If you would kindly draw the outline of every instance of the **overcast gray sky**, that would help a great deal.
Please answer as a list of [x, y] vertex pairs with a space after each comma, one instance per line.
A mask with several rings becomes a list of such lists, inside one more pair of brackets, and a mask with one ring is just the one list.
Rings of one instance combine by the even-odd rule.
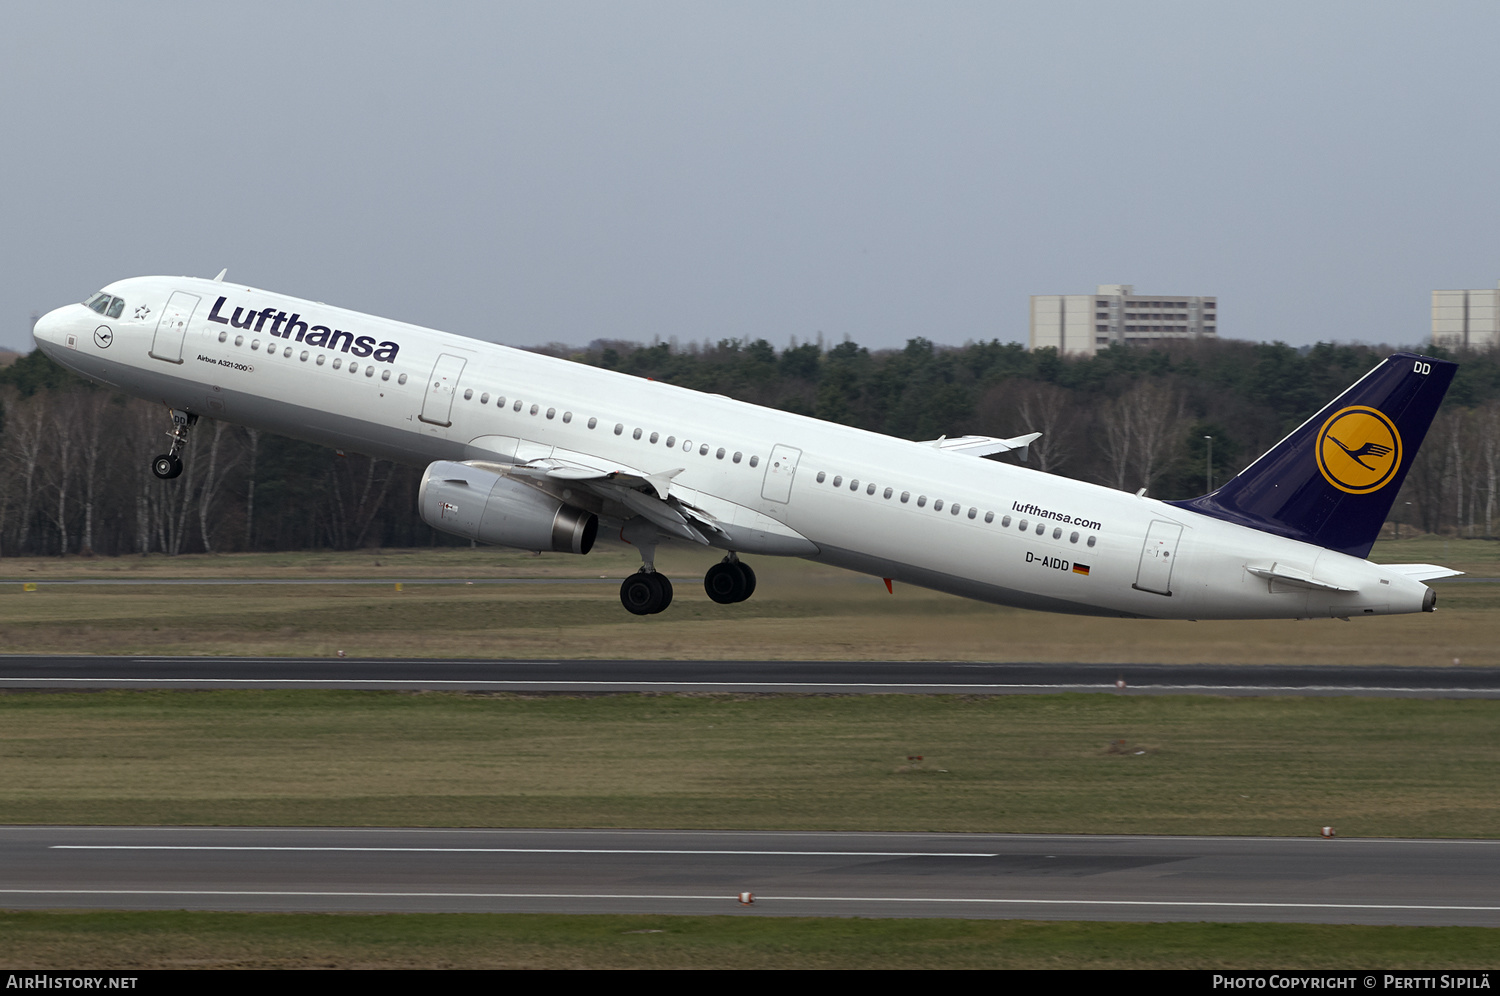
[[917, 334], [948, 345], [975, 339], [1026, 340], [1029, 294], [1091, 292], [1097, 283], [1126, 282], [1146, 293], [1218, 295], [1224, 335], [1302, 344], [1328, 339], [1417, 344], [1428, 334], [1431, 289], [1493, 286], [1500, 273], [1500, 113], [1500, 6], [1491, 2], [845, 3], [79, 3], [8, 0], [0, 15], [0, 346], [29, 349], [29, 316], [81, 298], [117, 277], [229, 271], [233, 280], [509, 344], [625, 339], [815, 338], [890, 348]]

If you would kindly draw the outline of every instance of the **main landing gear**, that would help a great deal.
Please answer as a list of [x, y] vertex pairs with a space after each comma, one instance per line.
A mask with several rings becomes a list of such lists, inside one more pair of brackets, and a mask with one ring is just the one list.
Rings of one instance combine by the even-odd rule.
[[[661, 612], [669, 606], [673, 597], [672, 582], [654, 568], [654, 554], [661, 537], [657, 528], [641, 516], [627, 521], [621, 531], [621, 537], [640, 551], [643, 559], [642, 569], [622, 582], [620, 593], [622, 604], [630, 612], [639, 616]], [[704, 587], [710, 598], [719, 604], [731, 604], [747, 600], [756, 588], [756, 574], [731, 551], [724, 560], [710, 568], [704, 577]]]
[[739, 560], [735, 554], [731, 553], [721, 562], [710, 568], [704, 577], [704, 587], [709, 597], [714, 601], [721, 604], [731, 604], [747, 600], [753, 593], [756, 586], [756, 576], [751, 568]]
[[173, 440], [168, 453], [156, 456], [152, 461], [152, 472], [160, 479], [167, 480], [174, 479], [182, 474], [183, 465], [178, 453], [187, 440], [190, 429], [197, 423], [198, 415], [171, 408], [170, 413], [174, 429], [168, 435]]
[[669, 606], [674, 595], [671, 581], [654, 568], [654, 554], [661, 537], [656, 527], [643, 517], [635, 517], [626, 521], [621, 531], [621, 538], [639, 550], [643, 560], [642, 569], [628, 577], [621, 585], [620, 596], [623, 606], [630, 612], [637, 615], [657, 614]]

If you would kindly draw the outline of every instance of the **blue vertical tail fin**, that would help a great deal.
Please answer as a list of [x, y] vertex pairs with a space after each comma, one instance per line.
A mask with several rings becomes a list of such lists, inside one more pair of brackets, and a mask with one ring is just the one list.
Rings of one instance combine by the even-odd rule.
[[1222, 487], [1207, 496], [1169, 503], [1231, 522], [1360, 557], [1368, 555], [1456, 371], [1456, 363], [1410, 353], [1395, 353]]

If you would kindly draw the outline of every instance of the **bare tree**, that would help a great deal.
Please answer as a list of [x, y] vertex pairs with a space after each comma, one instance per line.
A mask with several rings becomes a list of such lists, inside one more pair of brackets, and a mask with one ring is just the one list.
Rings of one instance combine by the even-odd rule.
[[1185, 421], [1183, 399], [1171, 386], [1148, 380], [1139, 383], [1105, 406], [1103, 412], [1102, 442], [1109, 471], [1107, 482], [1122, 490], [1131, 490], [1130, 485], [1149, 488], [1169, 464], [1174, 450], [1180, 442]]

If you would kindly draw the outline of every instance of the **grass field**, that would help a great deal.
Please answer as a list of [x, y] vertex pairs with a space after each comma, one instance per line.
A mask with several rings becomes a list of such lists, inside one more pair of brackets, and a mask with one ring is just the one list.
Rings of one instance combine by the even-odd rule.
[[[1345, 836], [1500, 836], [1500, 749], [1493, 702], [1352, 699], [1248, 699], [1112, 697], [531, 696], [316, 692], [0, 693], [0, 819], [7, 823], [698, 827], [1310, 835], [1329, 823]], [[633, 551], [606, 547], [585, 559], [466, 549], [163, 558], [0, 560], [0, 648], [12, 652], [548, 657], [805, 658], [1409, 664], [1500, 664], [1500, 584], [1442, 584], [1438, 614], [1352, 621], [1214, 623], [1096, 620], [1002, 609], [901, 586], [893, 598], [878, 581], [795, 561], [755, 560], [761, 586], [752, 602], [726, 608], [707, 601], [696, 581], [717, 555], [668, 547], [660, 563], [678, 582], [678, 599], [665, 615], [638, 620], [619, 609], [615, 581], [635, 568]], [[1090, 967], [1097, 968], [1494, 967], [1500, 960], [1500, 930], [1232, 924], [1090, 924], [1011, 921], [493, 916], [317, 916], [167, 913], [0, 913], [0, 964], [16, 967]], [[1374, 560], [1443, 563], [1485, 578], [1500, 577], [1500, 544], [1426, 538], [1379, 545]], [[46, 585], [58, 580], [313, 579], [329, 585]], [[597, 581], [593, 584], [464, 585], [481, 578]], [[380, 586], [336, 584], [372, 577]]]
[[[1439, 612], [1372, 619], [1202, 623], [1072, 617], [991, 606], [898, 584], [894, 597], [877, 580], [795, 560], [755, 559], [760, 581], [756, 596], [742, 605], [718, 606], [701, 592], [701, 575], [719, 554], [680, 547], [664, 548], [658, 562], [677, 583], [677, 601], [659, 617], [630, 617], [618, 604], [617, 584], [638, 562], [628, 547], [603, 547], [586, 558], [518, 553], [490, 548], [400, 551], [0, 561], [0, 645], [6, 652], [318, 656], [335, 655], [532, 658], [589, 657], [708, 659], [935, 659], [1001, 661], [1452, 664], [1500, 665], [1500, 583], [1439, 584]], [[1378, 545], [1377, 560], [1446, 563], [1480, 577], [1500, 577], [1500, 543], [1425, 538]], [[45, 581], [208, 579], [309, 579], [325, 585], [48, 585]], [[489, 577], [519, 582], [500, 586], [462, 583]], [[395, 584], [425, 579], [459, 579], [455, 584]], [[384, 579], [387, 585], [348, 585], [337, 581]], [[526, 584], [561, 579], [596, 582], [584, 584]]]
[[1314, 835], [1326, 824], [1345, 836], [1500, 837], [1500, 741], [1494, 736], [1497, 702], [1478, 700], [1064, 696], [846, 696], [614, 695], [589, 697], [289, 691], [135, 692], [0, 694], [0, 818], [9, 823], [466, 826]]
[[1500, 931], [1490, 929], [1185, 923], [1147, 924], [917, 919], [882, 920], [736, 917], [494, 915], [472, 914], [359, 916], [345, 915], [195, 914], [179, 913], [0, 913], [0, 966], [29, 968], [162, 969], [249, 968], [637, 968], [812, 968], [816, 969], [1049, 968], [1131, 969], [1334, 968], [1443, 969], [1494, 967], [1500, 960]]

